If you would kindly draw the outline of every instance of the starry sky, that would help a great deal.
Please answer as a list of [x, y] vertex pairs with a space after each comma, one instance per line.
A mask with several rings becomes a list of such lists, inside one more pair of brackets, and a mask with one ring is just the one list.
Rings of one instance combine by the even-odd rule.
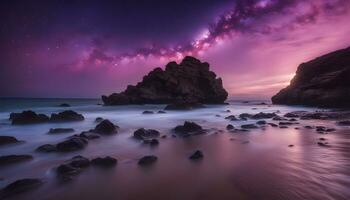
[[40, 1], [36, 0], [5, 0], [0, 2], [0, 97], [94, 97], [124, 90], [128, 84], [134, 84], [141, 80], [143, 76], [155, 67], [162, 67], [169, 61], [180, 61], [185, 55], [192, 55], [211, 64], [211, 69], [223, 78], [224, 86], [228, 91], [231, 98], [242, 99], [266, 99], [288, 84], [299, 64], [328, 52], [350, 46], [350, 0], [196, 0], [121, 0], [117, 1], [65, 0]]

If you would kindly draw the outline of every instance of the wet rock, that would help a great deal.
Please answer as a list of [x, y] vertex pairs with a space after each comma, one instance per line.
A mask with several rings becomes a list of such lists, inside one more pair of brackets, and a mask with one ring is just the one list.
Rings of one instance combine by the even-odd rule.
[[196, 102], [180, 101], [178, 102], [176, 102], [168, 105], [163, 109], [168, 110], [189, 110], [202, 108], [206, 107], [203, 104]]
[[299, 121], [297, 119], [293, 118], [289, 119], [288, 121], [294, 122]]
[[74, 132], [74, 129], [72, 128], [51, 128], [49, 131], [50, 134], [67, 133], [72, 132]]
[[68, 161], [71, 166], [77, 168], [84, 168], [89, 166], [90, 164], [90, 163], [89, 159], [85, 158], [85, 157], [78, 155], [79, 156], [75, 156], [70, 160]]
[[70, 104], [66, 103], [63, 103], [58, 106], [60, 107], [70, 107]]
[[85, 147], [88, 143], [89, 142], [85, 139], [81, 137], [73, 137], [59, 143], [56, 145], [57, 151], [65, 152], [68, 151], [72, 151], [79, 150], [85, 148]]
[[288, 145], [288, 147], [294, 147], [294, 145], [290, 144], [292, 145]]
[[275, 113], [267, 113], [261, 112], [257, 114], [251, 116], [250, 118], [258, 120], [259, 119], [267, 119], [272, 118], [277, 116], [277, 114]]
[[137, 104], [171, 104], [180, 101], [188, 101], [206, 104], [219, 103], [223, 103], [226, 99], [228, 95], [222, 85], [222, 80], [216, 77], [215, 73], [209, 70], [209, 64], [204, 62], [204, 63], [195, 58], [187, 56], [183, 59], [181, 63], [171, 62], [166, 65], [165, 70], [158, 68], [154, 69], [139, 82], [136, 86], [128, 86], [126, 90], [120, 93], [115, 93], [108, 96], [102, 96], [102, 99], [105, 105]]
[[323, 141], [327, 140], [324, 138], [319, 138], [319, 140]]
[[322, 147], [329, 147], [331, 146], [327, 144], [329, 143], [321, 142], [317, 142], [318, 145]]
[[226, 129], [229, 130], [233, 130], [234, 128], [234, 126], [230, 124], [226, 126]]
[[56, 114], [56, 113], [51, 114], [50, 121], [53, 122], [61, 122], [76, 121], [80, 121], [84, 120], [84, 119], [83, 115], [77, 113], [77, 112], [71, 110], [67, 110], [62, 112]]
[[160, 114], [165, 114], [166, 112], [162, 110], [161, 110], [156, 113]]
[[76, 156], [69, 160], [64, 164], [62, 164], [56, 168], [57, 175], [61, 180], [65, 181], [69, 181], [73, 179], [73, 177], [80, 173], [83, 169], [88, 167], [90, 166], [90, 162], [89, 159], [79, 155], [80, 156]]
[[314, 127], [310, 126], [306, 125], [308, 126], [304, 126], [304, 128], [309, 129], [314, 129], [312, 128]]
[[266, 125], [268, 123], [266, 121], [262, 120], [258, 121], [257, 120], [256, 124], [261, 125]]
[[89, 140], [96, 139], [97, 139], [101, 137], [100, 135], [89, 131], [85, 132], [83, 132], [78, 136]]
[[283, 89], [271, 98], [274, 104], [301, 105], [338, 108], [350, 108], [350, 102], [349, 88], [350, 84], [350, 48], [348, 48], [335, 51], [300, 65], [299, 66], [295, 76], [292, 80], [290, 85]]
[[163, 139], [167, 138], [167, 135], [162, 135], [161, 138], [163, 138]]
[[8, 155], [4, 156], [0, 156], [0, 166], [4, 166], [6, 165], [18, 163], [28, 161], [33, 159], [33, 156], [29, 155]]
[[287, 127], [289, 126], [281, 125], [278, 127], [284, 129], [289, 128]]
[[57, 149], [55, 145], [49, 144], [45, 144], [40, 146], [36, 149], [36, 151], [43, 152], [53, 152], [57, 151]]
[[224, 118], [227, 119], [228, 119], [232, 121], [236, 121], [239, 120], [235, 117], [237, 116], [231, 115], [228, 116]]
[[203, 129], [201, 126], [193, 122], [191, 122], [185, 121], [183, 125], [176, 126], [174, 129], [175, 132], [179, 134], [181, 134], [185, 136], [189, 134], [198, 134], [203, 133], [204, 130]]
[[194, 160], [202, 159], [204, 157], [203, 153], [199, 150], [197, 150], [191, 155], [190, 155], [189, 159]]
[[0, 198], [3, 199], [14, 196], [20, 193], [26, 192], [37, 189], [38, 188], [44, 184], [43, 180], [30, 178], [26, 178], [24, 179], [20, 179], [15, 181], [11, 183], [1, 190], [0, 194]]
[[272, 118], [272, 120], [277, 121], [286, 121], [287, 119], [283, 117], [279, 116], [276, 116]]
[[12, 124], [14, 125], [29, 124], [40, 123], [44, 123], [49, 121], [49, 117], [43, 114], [38, 114], [32, 111], [28, 110], [29, 111], [24, 111], [21, 113], [11, 113], [10, 116], [10, 120], [12, 120]]
[[245, 124], [240, 126], [242, 127], [240, 128], [245, 129], [253, 129], [260, 128], [254, 124]]
[[340, 126], [350, 126], [350, 120], [346, 120], [342, 121], [339, 121], [336, 123]]
[[117, 129], [116, 125], [115, 125], [111, 122], [108, 120], [104, 120], [97, 125], [96, 126], [94, 130], [94, 132], [101, 134], [110, 134], [117, 133], [117, 132], [116, 128]]
[[133, 133], [134, 138], [143, 140], [153, 138], [159, 137], [160, 133], [159, 131], [152, 129], [147, 129], [141, 128], [137, 130]]
[[298, 114], [291, 112], [290, 113], [286, 113], [284, 116], [284, 117], [289, 118], [297, 118], [300, 116]]
[[104, 119], [101, 117], [97, 117], [95, 120], [96, 123], [99, 123], [103, 121]]
[[267, 124], [273, 127], [278, 127], [278, 125], [273, 123], [269, 123]]
[[230, 113], [232, 111], [229, 110], [224, 111]]
[[248, 118], [250, 118], [254, 115], [246, 113], [243, 113], [239, 115], [239, 118], [245, 120]]
[[91, 161], [92, 164], [96, 166], [103, 167], [114, 167], [117, 163], [117, 159], [114, 158], [109, 156], [107, 156], [102, 158], [100, 157], [96, 158]]
[[144, 166], [150, 165], [155, 163], [156, 162], [158, 158], [157, 157], [152, 155], [147, 155], [149, 156], [145, 156], [141, 158], [138, 162], [139, 165]]
[[144, 110], [142, 114], [155, 114], [153, 113], [155, 112], [151, 111], [146, 110], [145, 112]]
[[18, 143], [21, 141], [18, 141], [15, 137], [9, 136], [0, 136], [0, 145], [4, 145]]
[[322, 126], [316, 126], [316, 131], [318, 132], [322, 132], [326, 131], [326, 127]]
[[288, 126], [293, 125], [296, 123], [290, 122], [279, 122], [279, 125], [282, 126]]
[[324, 131], [329, 132], [333, 132], [337, 130], [334, 128], [328, 128]]
[[152, 146], [154, 146], [159, 145], [159, 141], [156, 139], [151, 139], [150, 144]]

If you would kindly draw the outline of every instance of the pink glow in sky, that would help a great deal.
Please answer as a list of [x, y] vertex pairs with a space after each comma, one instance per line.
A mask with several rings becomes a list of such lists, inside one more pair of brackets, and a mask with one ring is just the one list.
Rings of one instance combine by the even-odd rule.
[[[2, 30], [9, 30], [13, 21], [21, 21], [15, 26], [26, 26], [22, 35], [11, 32], [3, 33], [4, 46], [0, 47], [2, 64], [0, 72], [0, 96], [49, 97], [96, 97], [125, 89], [128, 84], [134, 84], [153, 68], [160, 67], [173, 60], [180, 61], [185, 55], [192, 55], [210, 63], [211, 69], [223, 78], [224, 85], [232, 98], [262, 98], [266, 99], [288, 84], [299, 64], [328, 52], [350, 46], [350, 0], [315, 0], [311, 1], [295, 0], [251, 0], [243, 1], [223, 2], [216, 7], [208, 6], [206, 14], [198, 13], [199, 17], [195, 19], [184, 14], [182, 23], [193, 20], [191, 24], [178, 25], [173, 25], [174, 31], [168, 33], [164, 30], [173, 24], [161, 20], [155, 24], [162, 26], [162, 30], [147, 30], [147, 22], [130, 23], [122, 28], [131, 30], [124, 32], [109, 29], [110, 25], [99, 23], [90, 30], [85, 28], [90, 21], [78, 21], [82, 28], [77, 30], [75, 25], [69, 24], [65, 26], [66, 20], [60, 19], [45, 26], [45, 33], [33, 23], [24, 23], [19, 19], [9, 16]], [[148, 16], [147, 12], [140, 13], [141, 17]], [[136, 29], [143, 26], [145, 33]]]

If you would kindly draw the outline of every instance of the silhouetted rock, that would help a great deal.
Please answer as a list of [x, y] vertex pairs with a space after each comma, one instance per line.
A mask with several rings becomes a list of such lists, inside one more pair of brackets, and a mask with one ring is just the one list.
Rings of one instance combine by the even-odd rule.
[[284, 121], [288, 119], [285, 118], [280, 116], [276, 116], [272, 118], [272, 120], [277, 121]]
[[268, 123], [267, 122], [263, 120], [259, 120], [261, 121], [257, 121], [256, 124], [260, 125], [264, 125]]
[[150, 155], [149, 156], [145, 156], [141, 158], [138, 162], [139, 165], [144, 166], [150, 165], [156, 162], [158, 158], [156, 156]]
[[97, 117], [95, 120], [96, 123], [99, 123], [103, 121], [104, 119], [101, 117]]
[[143, 140], [153, 138], [159, 137], [160, 134], [159, 131], [152, 129], [147, 129], [141, 128], [137, 130], [133, 133], [134, 138]]
[[274, 127], [278, 127], [278, 125], [274, 123], [267, 123], [271, 126]]
[[258, 113], [247, 118], [258, 119], [267, 119], [272, 118], [277, 116], [277, 114], [273, 113], [267, 113], [262, 112]]
[[161, 110], [156, 113], [160, 114], [165, 114], [166, 112]]
[[299, 115], [295, 113], [291, 112], [290, 113], [286, 113], [284, 116], [284, 117], [291, 118], [295, 118], [299, 117]]
[[72, 132], [74, 132], [74, 129], [72, 128], [51, 128], [49, 131], [50, 134], [67, 133]]
[[78, 174], [85, 168], [89, 167], [90, 165], [90, 160], [82, 156], [78, 155], [79, 156], [75, 156], [69, 160], [64, 163], [66, 164], [62, 164], [56, 168], [57, 175], [60, 179], [64, 181], [68, 181]]
[[226, 129], [229, 130], [233, 130], [234, 128], [234, 126], [230, 124], [226, 126]]
[[105, 167], [112, 167], [116, 165], [117, 163], [117, 159], [114, 158], [109, 156], [107, 156], [103, 158], [99, 157], [94, 159], [92, 159], [91, 163], [96, 166]]
[[186, 136], [192, 134], [198, 134], [203, 133], [204, 130], [203, 129], [201, 126], [193, 122], [191, 122], [185, 121], [183, 125], [176, 126], [174, 129], [175, 132], [184, 136]]
[[73, 158], [68, 161], [70, 165], [76, 168], [84, 168], [89, 166], [90, 164], [90, 163], [89, 159], [85, 158], [85, 157], [78, 155], [79, 156], [74, 156]]
[[184, 102], [193, 102], [205, 104], [206, 103], [223, 103], [226, 99], [228, 95], [222, 85], [222, 81], [220, 78], [216, 78], [216, 74], [209, 70], [209, 63], [203, 63], [195, 58], [187, 56], [183, 59], [181, 63], [171, 62], [166, 65], [165, 70], [160, 68], [156, 68], [149, 73], [148, 75], [144, 76], [142, 82], [140, 82], [135, 86], [129, 85], [126, 90], [120, 93], [115, 93], [108, 96], [102, 96], [102, 99], [105, 105], [139, 104], [143, 104], [147, 103], [152, 104], [170, 104], [183, 101]]
[[17, 143], [21, 141], [18, 141], [15, 137], [9, 136], [0, 136], [0, 145], [4, 145]]
[[146, 110], [145, 112], [144, 110], [142, 114], [155, 114], [153, 113], [155, 112], [151, 111]]
[[70, 104], [66, 103], [63, 103], [58, 106], [60, 107], [70, 107]]
[[94, 132], [101, 134], [110, 134], [117, 133], [117, 126], [113, 124], [113, 123], [108, 120], [104, 120], [97, 125], [96, 126], [94, 130]]
[[78, 136], [80, 137], [88, 139], [88, 140], [97, 139], [101, 137], [100, 135], [89, 131], [85, 131], [83, 132]]
[[25, 178], [27, 179], [21, 179], [11, 183], [1, 190], [0, 195], [0, 199], [4, 199], [8, 197], [11, 197], [20, 193], [21, 193], [36, 189], [43, 185], [43, 181], [39, 179]]
[[21, 113], [11, 113], [10, 116], [10, 120], [12, 120], [12, 124], [14, 125], [21, 124], [25, 124], [42, 123], [47, 122], [49, 121], [49, 117], [43, 114], [38, 114], [32, 111], [28, 110], [29, 111], [24, 111]]
[[228, 119], [232, 121], [237, 121], [238, 120], [234, 115], [230, 115], [224, 118], [227, 119]]
[[194, 160], [202, 159], [204, 157], [203, 153], [199, 150], [197, 150], [191, 155], [190, 155], [189, 159]]
[[87, 140], [81, 137], [73, 137], [59, 143], [56, 145], [57, 151], [63, 151], [61, 152], [69, 151], [73, 151], [77, 150], [82, 149], [88, 144]]
[[2, 166], [16, 163], [32, 160], [33, 158], [33, 156], [29, 155], [7, 155], [5, 156], [0, 156], [0, 166]]
[[272, 97], [272, 102], [275, 104], [280, 104], [295, 105], [297, 104], [313, 106], [332, 107], [350, 107], [350, 47], [348, 48], [333, 52], [317, 58], [306, 63], [302, 63], [298, 68], [295, 76], [292, 80], [290, 85], [282, 90]]
[[55, 145], [49, 144], [45, 144], [40, 146], [36, 149], [36, 150], [40, 152], [53, 152], [57, 151], [57, 149]]
[[342, 121], [338, 121], [337, 124], [341, 126], [350, 126], [350, 120], [346, 120]]
[[56, 113], [51, 114], [50, 121], [54, 122], [58, 122], [79, 121], [85, 120], [84, 119], [83, 115], [71, 110], [67, 110], [62, 112], [56, 114]]

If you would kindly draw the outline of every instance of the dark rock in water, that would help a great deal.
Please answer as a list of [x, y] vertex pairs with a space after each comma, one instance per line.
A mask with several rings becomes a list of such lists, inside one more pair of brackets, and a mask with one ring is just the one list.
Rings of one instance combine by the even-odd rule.
[[277, 116], [277, 114], [275, 113], [267, 113], [261, 112], [257, 114], [251, 116], [250, 118], [255, 119], [267, 119], [272, 118]]
[[287, 126], [295, 124], [296, 123], [290, 122], [279, 122], [279, 125], [282, 126]]
[[0, 166], [2, 166], [12, 164], [18, 163], [31, 160], [33, 159], [33, 156], [29, 155], [8, 155], [4, 156], [0, 156]]
[[50, 134], [65, 133], [74, 132], [74, 129], [72, 128], [51, 128], [49, 131]]
[[144, 166], [150, 165], [156, 162], [158, 158], [156, 156], [150, 155], [149, 156], [145, 156], [141, 158], [138, 162], [139, 165]]
[[329, 147], [331, 146], [327, 144], [329, 143], [320, 142], [317, 142], [318, 145], [324, 147]]
[[79, 168], [84, 168], [89, 166], [90, 164], [90, 163], [89, 159], [86, 158], [82, 156], [79, 155], [74, 157], [70, 160], [69, 159], [69, 163], [72, 167]]
[[286, 113], [284, 116], [284, 117], [289, 118], [296, 118], [300, 116], [292, 112], [289, 113]]
[[61, 112], [56, 114], [56, 113], [51, 114], [50, 121], [54, 122], [58, 122], [75, 121], [80, 121], [84, 120], [84, 116], [74, 111], [70, 110], [68, 110]]
[[82, 156], [78, 155], [79, 156], [75, 156], [69, 160], [64, 164], [61, 164], [61, 165], [57, 167], [56, 171], [59, 178], [64, 181], [68, 181], [72, 180], [72, 178], [78, 174], [85, 168], [89, 167], [91, 162], [86, 158]]
[[63, 103], [58, 106], [60, 107], [70, 107], [70, 104], [66, 103]]
[[73, 151], [83, 149], [88, 143], [86, 139], [79, 137], [73, 137], [59, 143], [56, 145], [57, 151], [63, 151], [61, 152], [69, 151]]
[[21, 193], [36, 189], [43, 185], [44, 184], [42, 180], [38, 179], [27, 178], [25, 179], [21, 179], [11, 183], [1, 190], [0, 195], [0, 199], [7, 198], [18, 194]]
[[104, 119], [101, 117], [97, 117], [95, 120], [96, 123], [99, 123], [103, 121]]
[[197, 150], [191, 155], [190, 155], [189, 159], [194, 160], [202, 159], [204, 157], [203, 153], [199, 150]]
[[346, 121], [341, 121], [337, 122], [338, 125], [343, 126], [350, 126], [350, 120], [344, 120]]
[[281, 125], [278, 127], [284, 129], [289, 128], [287, 127], [289, 126]]
[[180, 101], [189, 102], [187, 101], [205, 104], [219, 103], [220, 104], [224, 102], [228, 95], [222, 85], [222, 81], [220, 78], [216, 78], [216, 74], [209, 70], [209, 63], [203, 63], [195, 58], [187, 56], [183, 59], [181, 63], [171, 62], [166, 65], [165, 70], [158, 68], [151, 71], [148, 75], [144, 76], [142, 82], [140, 82], [135, 86], [129, 85], [126, 90], [120, 93], [115, 93], [108, 96], [102, 96], [102, 99], [105, 105], [139, 104], [163, 104], [161, 103], [170, 104]]
[[259, 120], [261, 121], [257, 121], [256, 124], [260, 125], [264, 125], [268, 123], [264, 120]]
[[145, 112], [144, 110], [142, 114], [155, 114], [153, 113], [155, 112], [151, 111], [146, 110]]
[[293, 118], [292, 118], [287, 121], [294, 122], [299, 121], [297, 119]]
[[203, 132], [203, 128], [199, 125], [193, 122], [191, 122], [185, 121], [183, 125], [176, 126], [174, 129], [175, 132], [181, 134], [185, 135], [190, 134], [199, 134]]
[[306, 125], [308, 126], [304, 126], [304, 128], [309, 129], [314, 129], [312, 128], [314, 127], [310, 126]]
[[80, 137], [88, 139], [88, 140], [97, 139], [101, 137], [100, 135], [92, 132], [86, 131], [88, 132], [83, 132], [78, 136]]
[[0, 145], [4, 145], [17, 143], [21, 141], [18, 141], [15, 137], [9, 136], [0, 136]]
[[224, 118], [227, 119], [228, 119], [232, 121], [237, 121], [238, 120], [234, 115], [230, 115]]
[[288, 147], [294, 147], [294, 145], [290, 144], [292, 145], [288, 145]]
[[230, 124], [226, 126], [226, 129], [229, 130], [233, 130], [234, 128], [234, 126]]
[[28, 110], [29, 111], [24, 111], [21, 113], [11, 113], [10, 116], [10, 120], [12, 120], [12, 124], [14, 125], [25, 124], [42, 123], [47, 122], [49, 121], [49, 117], [43, 114], [38, 114], [32, 111]]
[[206, 107], [202, 104], [197, 102], [183, 101], [179, 101], [172, 103], [168, 105], [163, 109], [168, 110], [190, 110], [195, 109], [202, 108]]
[[271, 126], [274, 127], [278, 127], [278, 125], [273, 123], [267, 123]]
[[231, 111], [232, 110], [227, 110], [224, 112], [226, 112], [230, 113]]
[[49, 144], [45, 144], [40, 146], [36, 149], [36, 151], [43, 152], [53, 152], [57, 151], [57, 149], [55, 145]]
[[159, 137], [160, 134], [159, 131], [152, 129], [147, 129], [141, 128], [137, 130], [133, 133], [134, 138], [143, 140], [146, 139], [154, 138]]
[[245, 124], [240, 126], [242, 127], [240, 128], [245, 129], [255, 129], [259, 127], [254, 124]]
[[350, 47], [345, 49], [339, 50], [317, 58], [306, 63], [302, 63], [298, 68], [295, 77], [292, 79], [291, 84], [272, 97], [272, 102], [275, 104], [281, 104], [294, 105], [299, 104], [312, 106], [333, 107], [350, 107]]
[[272, 118], [272, 120], [277, 121], [286, 121], [287, 119], [283, 117], [279, 116], [276, 116]]
[[159, 145], [159, 141], [156, 139], [151, 139], [150, 144], [152, 146], [154, 146]]
[[319, 138], [319, 140], [323, 141], [327, 140], [324, 138]]
[[156, 113], [160, 114], [165, 114], [166, 112], [161, 110]]
[[243, 113], [239, 115], [239, 118], [242, 119], [250, 118], [254, 115], [246, 113]]
[[91, 163], [96, 166], [105, 167], [112, 167], [116, 165], [117, 163], [117, 159], [114, 158], [109, 156], [107, 156], [103, 158], [99, 157], [94, 159], [92, 159]]
[[94, 132], [101, 134], [110, 134], [117, 133], [117, 128], [113, 123], [108, 120], [104, 120], [101, 122], [95, 127]]

